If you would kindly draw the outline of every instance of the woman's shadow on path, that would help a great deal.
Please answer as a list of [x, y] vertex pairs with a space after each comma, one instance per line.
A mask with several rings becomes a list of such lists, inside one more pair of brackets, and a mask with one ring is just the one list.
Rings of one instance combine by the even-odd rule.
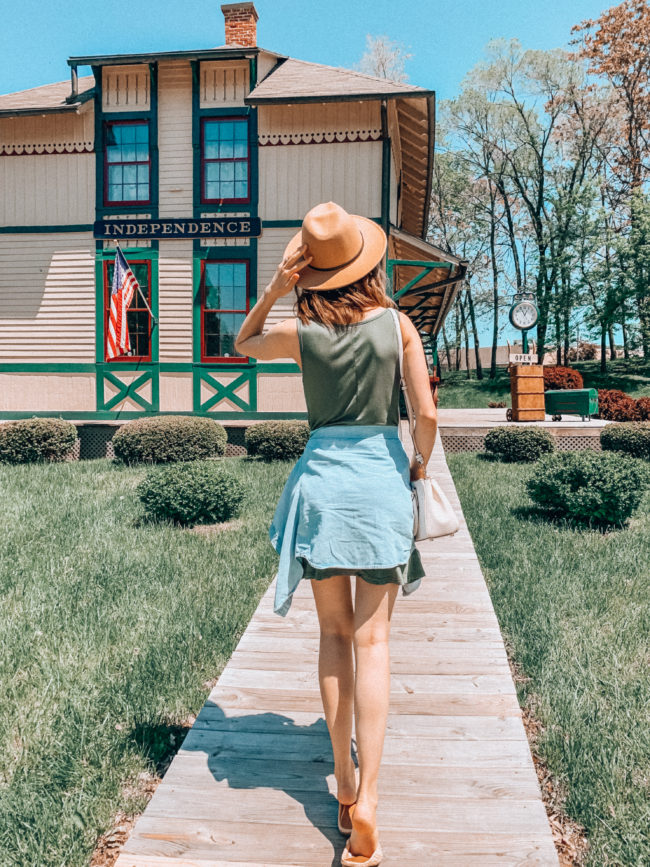
[[[338, 863], [346, 840], [337, 828], [338, 800], [329, 791], [326, 777], [334, 771], [331, 743], [325, 719], [321, 717], [309, 725], [297, 725], [291, 717], [271, 712], [228, 717], [217, 703], [207, 700], [193, 727], [183, 742], [181, 749], [183, 753], [204, 753], [207, 757], [207, 765], [216, 782], [227, 781], [229, 789], [244, 789], [269, 788], [283, 791], [303, 807], [306, 818], [334, 847], [333, 864]], [[268, 815], [278, 818], [272, 807]], [[356, 750], [353, 742], [353, 757], [356, 765]], [[269, 832], [273, 830], [273, 823], [269, 822]], [[246, 817], [238, 816], [239, 821], [246, 821]], [[293, 860], [291, 852], [287, 852], [287, 857]]]

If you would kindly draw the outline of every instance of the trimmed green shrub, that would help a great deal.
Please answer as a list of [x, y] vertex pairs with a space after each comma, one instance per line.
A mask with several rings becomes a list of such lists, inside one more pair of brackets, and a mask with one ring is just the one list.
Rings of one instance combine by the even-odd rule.
[[639, 412], [641, 420], [650, 420], [650, 397], [641, 397], [636, 400], [637, 408]]
[[273, 421], [256, 423], [247, 427], [245, 434], [245, 442], [248, 454], [254, 456], [258, 456], [266, 460], [294, 460], [301, 456], [310, 435], [310, 429], [307, 421], [295, 420]]
[[115, 434], [112, 440], [115, 456], [125, 463], [156, 463], [190, 461], [223, 456], [226, 448], [227, 436], [225, 428], [214, 419], [189, 416], [159, 416], [139, 419], [127, 423]]
[[641, 411], [636, 400], [621, 390], [611, 389], [598, 389], [598, 418], [614, 421], [633, 421], [641, 419]]
[[516, 426], [508, 425], [493, 427], [486, 435], [484, 441], [485, 450], [507, 462], [530, 462], [538, 460], [542, 454], [553, 451], [555, 447], [554, 437], [546, 429], [530, 426]]
[[77, 428], [72, 422], [58, 418], [32, 418], [13, 421], [0, 424], [0, 461], [13, 464], [52, 461], [63, 461], [75, 445], [77, 438]]
[[543, 368], [544, 390], [567, 389], [579, 389], [583, 388], [583, 378], [580, 372], [572, 368], [556, 365], [545, 365]]
[[148, 516], [154, 519], [170, 520], [177, 524], [188, 525], [222, 522], [238, 514], [244, 493], [242, 485], [225, 463], [212, 461], [194, 461], [186, 463], [179, 463], [149, 470], [146, 476], [137, 486], [136, 490]]
[[619, 452], [635, 457], [650, 460], [650, 422], [625, 422], [627, 423], [608, 424], [601, 430], [600, 437], [601, 446], [603, 450]]
[[562, 452], [544, 456], [535, 467], [534, 474], [526, 483], [527, 491], [534, 502], [554, 514], [569, 518], [577, 522], [596, 526], [623, 525], [638, 506], [650, 481], [650, 473], [642, 461], [618, 454], [584, 450]]

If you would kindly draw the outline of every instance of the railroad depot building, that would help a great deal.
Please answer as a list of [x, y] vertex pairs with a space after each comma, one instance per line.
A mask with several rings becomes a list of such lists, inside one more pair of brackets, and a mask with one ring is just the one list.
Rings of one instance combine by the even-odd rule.
[[[426, 242], [434, 144], [434, 93], [419, 87], [279, 55], [257, 46], [257, 13], [252, 3], [224, 4], [225, 45], [207, 50], [68, 58], [72, 79], [0, 97], [0, 419], [53, 415], [76, 420], [120, 420], [161, 413], [210, 415], [226, 424], [254, 419], [307, 417], [300, 372], [291, 358], [269, 363], [238, 355], [232, 344], [244, 317], [272, 276], [287, 243], [313, 205], [330, 200], [381, 223], [390, 237], [386, 266], [392, 278], [392, 291], [425, 338], [435, 338], [465, 273], [464, 263]], [[148, 301], [135, 294], [128, 315], [132, 354], [107, 359], [107, 318], [116, 241], [120, 245]], [[293, 293], [275, 306], [267, 323], [292, 315]], [[91, 67], [93, 76], [77, 77], [78, 67]]]

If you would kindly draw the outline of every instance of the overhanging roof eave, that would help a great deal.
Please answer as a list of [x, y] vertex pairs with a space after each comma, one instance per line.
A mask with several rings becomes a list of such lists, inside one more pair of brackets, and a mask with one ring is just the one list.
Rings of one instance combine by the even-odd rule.
[[193, 59], [199, 60], [220, 59], [241, 59], [253, 57], [262, 52], [269, 54], [277, 58], [287, 58], [284, 56], [258, 46], [248, 47], [218, 48], [181, 51], [156, 52], [114, 55], [78, 56], [69, 57], [67, 61], [69, 66], [93, 66], [126, 65], [140, 63], [150, 63], [164, 60]]
[[353, 93], [304, 95], [296, 96], [289, 93], [285, 96], [261, 97], [248, 96], [243, 99], [246, 105], [263, 105], [305, 103], [341, 102], [348, 102], [369, 100], [396, 99], [402, 97], [427, 97], [433, 95], [433, 91], [418, 90], [412, 92], [396, 91], [392, 92], [362, 93]]
[[410, 245], [432, 261], [442, 261], [449, 262], [456, 266], [460, 266], [464, 262], [460, 258], [413, 234], [391, 224], [389, 228], [389, 234], [396, 240]]

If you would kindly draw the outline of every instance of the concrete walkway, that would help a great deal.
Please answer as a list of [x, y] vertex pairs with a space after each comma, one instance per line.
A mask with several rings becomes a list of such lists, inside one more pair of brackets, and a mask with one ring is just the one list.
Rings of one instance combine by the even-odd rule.
[[[435, 865], [558, 865], [557, 859], [497, 620], [464, 518], [457, 535], [419, 544], [427, 574], [420, 588], [408, 598], [398, 594], [391, 631], [391, 701], [380, 781], [379, 825], [385, 865]], [[223, 867], [231, 865], [296, 867], [339, 864], [345, 839], [337, 831], [337, 806], [331, 752], [317, 681], [318, 626], [309, 582], [302, 582], [286, 619], [272, 613], [274, 582], [267, 590], [227, 666], [121, 854], [116, 867]], [[460, 506], [439, 437], [429, 467], [460, 514]]]

